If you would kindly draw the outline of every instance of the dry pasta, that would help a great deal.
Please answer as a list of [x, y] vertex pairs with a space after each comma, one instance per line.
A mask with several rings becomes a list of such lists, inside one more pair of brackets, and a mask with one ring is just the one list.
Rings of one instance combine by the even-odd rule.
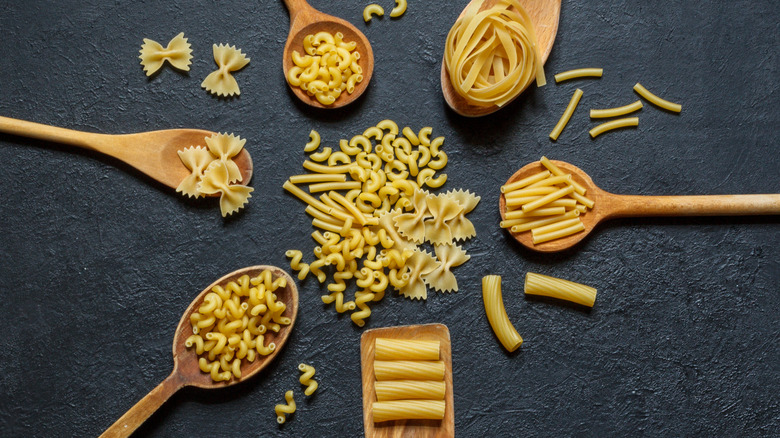
[[380, 5], [376, 4], [369, 4], [364, 8], [363, 13], [363, 18], [366, 23], [372, 20], [372, 16], [376, 16], [380, 17], [384, 15], [384, 9]]
[[275, 412], [277, 416], [277, 424], [284, 424], [286, 421], [286, 415], [293, 414], [296, 410], [296, 404], [293, 395], [293, 391], [287, 391], [284, 396], [286, 404], [279, 404], [275, 405]]
[[524, 290], [526, 295], [538, 295], [550, 297], [568, 301], [583, 305], [589, 307], [593, 307], [596, 298], [597, 290], [592, 287], [570, 281], [535, 273], [527, 272], [525, 279]]
[[546, 84], [544, 75], [542, 58], [537, 45], [535, 33], [532, 21], [523, 7], [517, 0], [505, 0], [481, 12], [482, 1], [472, 1], [451, 29], [447, 37], [444, 55], [444, 63], [451, 83], [456, 93], [472, 105], [483, 106], [502, 106], [511, 101], [535, 79], [539, 87]]
[[[292, 87], [298, 87], [311, 97], [324, 106], [333, 105], [345, 90], [349, 95], [354, 92], [355, 85], [363, 81], [362, 68], [359, 62], [360, 54], [356, 49], [356, 42], [343, 42], [343, 36], [339, 31], [335, 35], [325, 31], [321, 31], [314, 34], [310, 34], [303, 38], [304, 55], [296, 50], [292, 51], [293, 66], [286, 73], [287, 82]], [[318, 148], [308, 143], [304, 152], [312, 152]], [[319, 146], [319, 134], [316, 142]]]
[[375, 360], [439, 360], [440, 350], [440, 341], [413, 340], [392, 339], [384, 338], [377, 338], [375, 342]]
[[492, 328], [497, 337], [506, 350], [512, 352], [521, 346], [523, 342], [522, 338], [509, 320], [503, 303], [501, 289], [501, 276], [489, 275], [482, 278], [482, 284], [483, 300], [487, 317]]
[[394, 380], [392, 381], [379, 381], [375, 382], [375, 390], [378, 401], [417, 399], [444, 400], [446, 389], [446, 383], [443, 381], [407, 380]]
[[603, 72], [603, 68], [581, 68], [567, 71], [554, 75], [556, 83], [559, 83], [568, 80], [585, 77], [602, 77]]
[[391, 401], [374, 402], [372, 407], [373, 413], [373, 420], [375, 423], [380, 422], [398, 420], [427, 419], [430, 420], [440, 420], [444, 418], [445, 410], [445, 402], [438, 400], [395, 400]]
[[404, 14], [407, 8], [407, 0], [395, 0], [395, 6], [390, 13], [389, 16], [395, 18], [399, 17]]
[[301, 363], [298, 367], [303, 374], [300, 376], [299, 380], [301, 384], [306, 386], [304, 393], [306, 396], [310, 396], [317, 390], [318, 386], [318, 382], [312, 379], [315, 373], [315, 369], [313, 366]]
[[374, 360], [374, 373], [377, 381], [390, 380], [443, 380], [445, 375], [445, 365], [443, 361], [416, 361], [396, 360], [386, 361]]
[[553, 129], [549, 135], [552, 140], [557, 140], [559, 136], [569, 121], [581, 98], [583, 93], [581, 89], [577, 88], [574, 92], [570, 101], [567, 107], [558, 122]]
[[628, 114], [639, 110], [643, 108], [643, 103], [639, 100], [638, 100], [630, 104], [619, 107], [612, 108], [606, 109], [590, 109], [590, 118], [607, 118], [616, 117]]
[[218, 96], [227, 96], [240, 95], [240, 89], [236, 80], [231, 72], [237, 71], [245, 67], [251, 61], [247, 56], [234, 46], [229, 46], [225, 44], [213, 44], [213, 57], [219, 69], [211, 73], [202, 82], [201, 87]]
[[144, 38], [142, 47], [140, 53], [141, 64], [146, 75], [150, 76], [159, 70], [167, 60], [174, 68], [184, 71], [189, 71], [192, 57], [192, 50], [187, 38], [184, 37], [184, 33], [178, 33], [164, 49], [158, 42]]
[[681, 111], [681, 105], [663, 99], [652, 93], [639, 83], [637, 83], [633, 88], [640, 96], [648, 101], [653, 104], [669, 111], [680, 113]]
[[598, 125], [590, 130], [589, 133], [593, 139], [602, 133], [616, 129], [627, 127], [633, 127], [638, 126], [639, 121], [638, 117], [632, 117], [626, 118], [618, 119], [603, 123]]

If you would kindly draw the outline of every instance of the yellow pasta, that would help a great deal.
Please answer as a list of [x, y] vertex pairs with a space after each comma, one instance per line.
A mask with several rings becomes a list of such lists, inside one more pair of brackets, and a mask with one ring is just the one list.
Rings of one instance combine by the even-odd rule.
[[213, 44], [213, 51], [214, 59], [219, 68], [207, 76], [202, 83], [201, 87], [218, 96], [225, 96], [240, 95], [240, 90], [237, 82], [231, 73], [243, 68], [250, 62], [249, 58], [234, 46], [230, 46], [221, 44]]
[[375, 360], [439, 360], [440, 352], [440, 341], [411, 340], [380, 338], [375, 339]]
[[506, 194], [520, 189], [542, 180], [543, 180], [552, 174], [548, 171], [543, 171], [515, 182], [501, 186], [500, 191]]
[[203, 177], [198, 186], [198, 192], [205, 194], [215, 194], [220, 193], [220, 208], [223, 217], [230, 215], [243, 207], [251, 197], [251, 193], [254, 189], [251, 187], [229, 183], [230, 177], [228, 167], [225, 163], [215, 159], [203, 173]]
[[362, 76], [358, 74], [363, 70], [358, 63], [359, 53], [355, 51], [356, 47], [356, 42], [344, 42], [342, 34], [338, 32], [334, 35], [325, 31], [321, 31], [314, 34], [307, 35], [303, 40], [304, 55], [293, 49], [291, 56], [294, 66], [288, 69], [286, 78], [291, 87], [298, 87], [315, 100], [324, 106], [329, 106], [334, 104], [345, 90], [349, 95], [354, 92], [354, 83], [362, 81]]
[[644, 87], [638, 82], [633, 88], [639, 95], [648, 101], [653, 104], [669, 111], [680, 113], [681, 111], [681, 105], [663, 99], [652, 93]]
[[556, 84], [567, 80], [578, 78], [587, 77], [602, 77], [603, 72], [603, 68], [582, 68], [580, 69], [576, 69], [563, 72], [555, 75]]
[[321, 140], [320, 134], [316, 130], [311, 130], [310, 135], [310, 140], [304, 147], [304, 152], [312, 152], [319, 148]]
[[569, 301], [589, 307], [593, 307], [596, 298], [597, 290], [592, 287], [570, 281], [535, 273], [527, 272], [524, 287], [526, 295], [540, 295]]
[[445, 68], [455, 92], [470, 104], [481, 106], [502, 106], [512, 100], [535, 79], [540, 87], [546, 83], [544, 75], [542, 58], [537, 45], [535, 31], [531, 20], [524, 8], [517, 0], [505, 0], [481, 12], [482, 1], [471, 2], [451, 29], [447, 37], [444, 56]]
[[585, 226], [581, 221], [577, 219], [576, 222], [569, 226], [568, 227], [540, 234], [533, 234], [532, 238], [535, 245], [536, 244], [541, 243], [560, 238], [572, 235], [585, 230]]
[[309, 265], [301, 262], [302, 258], [302, 252], [298, 250], [286, 250], [286, 256], [291, 258], [290, 265], [292, 270], [299, 271], [298, 276], [299, 280], [303, 280], [308, 275], [309, 271]]
[[285, 398], [286, 404], [277, 404], [275, 407], [275, 412], [277, 416], [277, 423], [281, 424], [285, 423], [286, 419], [286, 415], [293, 414], [296, 410], [296, 404], [293, 395], [293, 391], [287, 391], [284, 396]]
[[568, 123], [581, 98], [583, 93], [581, 89], [577, 88], [574, 92], [570, 101], [561, 117], [549, 135], [552, 140], [557, 140], [562, 131]]
[[291, 183], [296, 184], [303, 184], [325, 182], [342, 182], [346, 181], [346, 174], [304, 174], [302, 175], [294, 175], [289, 177], [288, 179]]
[[407, 8], [407, 0], [395, 0], [395, 6], [390, 13], [389, 16], [395, 18], [399, 17], [404, 14]]
[[589, 131], [590, 136], [594, 138], [603, 133], [608, 131], [625, 127], [629, 127], [638, 126], [638, 117], [632, 117], [626, 118], [618, 119], [603, 123], [593, 128]]
[[379, 401], [418, 399], [437, 400], [444, 400], [446, 389], [446, 383], [442, 381], [399, 380], [391, 381], [379, 381], [375, 382], [375, 390], [378, 402]]
[[155, 41], [144, 38], [142, 47], [140, 53], [141, 64], [146, 75], [150, 76], [159, 70], [163, 65], [165, 61], [169, 62], [173, 67], [183, 71], [189, 71], [192, 57], [192, 50], [187, 38], [184, 37], [184, 33], [178, 33], [168, 44], [165, 48]]
[[445, 402], [442, 400], [394, 400], [392, 401], [380, 401], [374, 402], [372, 406], [373, 414], [373, 420], [375, 423], [387, 421], [400, 420], [413, 420], [417, 419], [430, 420], [440, 420], [444, 418], [445, 412]]
[[506, 350], [513, 352], [522, 345], [523, 340], [509, 320], [503, 303], [501, 289], [501, 276], [489, 275], [482, 278], [482, 284], [483, 300], [487, 317], [492, 328], [497, 337]]
[[384, 9], [380, 5], [376, 4], [369, 4], [364, 8], [363, 13], [363, 18], [366, 23], [372, 20], [372, 16], [376, 16], [380, 17], [384, 15]]
[[643, 108], [643, 103], [639, 100], [624, 106], [606, 109], [590, 109], [590, 118], [607, 118], [616, 117], [628, 114], [639, 110]]
[[[540, 163], [551, 172], [552, 175], [559, 176], [566, 174], [556, 166], [546, 157], [542, 156], [540, 160]], [[574, 186], [576, 193], [579, 193], [581, 195], [585, 195], [586, 189], [576, 182], [572, 181], [570, 184]]]
[[304, 393], [307, 396], [311, 396], [315, 392], [318, 387], [318, 382], [312, 379], [315, 373], [315, 369], [313, 366], [301, 363], [298, 367], [303, 374], [300, 376], [299, 380], [301, 384], [306, 386]]
[[445, 365], [443, 361], [412, 361], [398, 360], [386, 361], [374, 360], [374, 373], [377, 381], [388, 380], [443, 380], [445, 373]]

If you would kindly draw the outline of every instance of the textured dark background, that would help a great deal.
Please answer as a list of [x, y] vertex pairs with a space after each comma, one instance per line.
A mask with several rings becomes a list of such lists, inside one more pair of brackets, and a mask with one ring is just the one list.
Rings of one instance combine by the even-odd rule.
[[[447, 323], [452, 337], [457, 434], [465, 437], [488, 436], [642, 435], [653, 436], [777, 436], [780, 431], [780, 317], [780, 217], [632, 219], [606, 223], [574, 250], [553, 256], [525, 251], [498, 227], [498, 188], [517, 168], [544, 155], [581, 166], [605, 190], [637, 194], [780, 193], [778, 58], [780, 14], [775, 1], [564, 1], [556, 45], [546, 66], [549, 81], [556, 72], [584, 66], [604, 67], [604, 78], [533, 88], [497, 115], [468, 121], [447, 110], [440, 92], [439, 72], [445, 36], [466, 1], [448, 3], [410, 0], [406, 16], [362, 23], [362, 1], [312, 1], [316, 8], [341, 16], [365, 30], [375, 50], [376, 70], [365, 97], [340, 111], [315, 111], [295, 101], [281, 74], [281, 56], [289, 19], [281, 1], [7, 1], [0, 2], [0, 115], [94, 132], [125, 133], [182, 126], [232, 132], [246, 138], [255, 165], [254, 195], [244, 212], [222, 220], [216, 201], [191, 202], [113, 160], [47, 143], [0, 134], [0, 293], [5, 331], [0, 340], [0, 434], [7, 436], [96, 436], [167, 376], [172, 367], [171, 342], [180, 314], [203, 287], [230, 270], [261, 263], [288, 267], [285, 249], [311, 250], [310, 227], [303, 204], [282, 191], [282, 182], [299, 171], [309, 130], [317, 128], [326, 144], [336, 144], [387, 117], [415, 129], [428, 125], [446, 138], [449, 180], [444, 188], [466, 188], [483, 196], [472, 217], [479, 234], [465, 245], [473, 259], [456, 271], [461, 291], [416, 303], [390, 295], [376, 306], [366, 328], [430, 322]], [[139, 436], [362, 436], [359, 329], [320, 302], [318, 284], [303, 282], [298, 324], [277, 361], [261, 375], [237, 387], [215, 391], [186, 389], [173, 396], [140, 430]], [[638, 81], [665, 98], [684, 104], [678, 116], [648, 105], [640, 112], [640, 127], [589, 139], [587, 109], [627, 104], [637, 98], [630, 88]], [[597, 286], [599, 294], [593, 311], [522, 297], [522, 277], [529, 270]], [[506, 354], [491, 332], [482, 307], [480, 280], [486, 274], [502, 274], [508, 315], [527, 341], [517, 353]], [[243, 94], [237, 99], [216, 99], [199, 87], [213, 67], [212, 43], [235, 43], [252, 61], [237, 77]], [[144, 36], [165, 43], [182, 30], [192, 43], [195, 57], [189, 74], [167, 68], [148, 80], [136, 58]], [[557, 144], [546, 138], [577, 86], [586, 92], [576, 113]], [[321, 388], [313, 399], [302, 399], [296, 366], [303, 361], [316, 365]], [[276, 425], [272, 407], [295, 388], [300, 411], [282, 429]]]

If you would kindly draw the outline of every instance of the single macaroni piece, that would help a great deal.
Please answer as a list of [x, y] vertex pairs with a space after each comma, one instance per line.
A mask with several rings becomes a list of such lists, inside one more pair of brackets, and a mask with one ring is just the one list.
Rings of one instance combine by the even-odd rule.
[[535, 79], [538, 86], [543, 86], [546, 82], [544, 75], [542, 58], [537, 45], [535, 31], [530, 17], [518, 0], [504, 0], [481, 12], [482, 1], [471, 2], [451, 29], [447, 37], [444, 54], [444, 63], [451, 83], [456, 93], [470, 104], [478, 106], [502, 106], [511, 101]]
[[490, 324], [494, 332], [501, 343], [507, 351], [512, 352], [521, 346], [523, 342], [522, 338], [511, 323], [506, 312], [502, 298], [501, 287], [501, 276], [489, 275], [482, 278], [482, 284], [483, 300], [487, 317]]
[[626, 118], [618, 119], [603, 123], [591, 129], [589, 133], [593, 139], [594, 138], [603, 133], [609, 131], [621, 128], [628, 127], [633, 127], [638, 126], [639, 121], [638, 117], [632, 117]]
[[606, 109], [590, 109], [590, 118], [607, 118], [616, 117], [628, 114], [639, 110], [643, 108], [643, 103], [639, 100], [624, 106]]
[[444, 380], [445, 372], [445, 365], [443, 361], [417, 361], [395, 360], [388, 361], [374, 360], [374, 370], [376, 381], [391, 380]]
[[312, 379], [315, 373], [315, 369], [313, 366], [301, 363], [298, 367], [303, 374], [300, 376], [299, 380], [301, 384], [307, 386], [304, 392], [306, 396], [311, 396], [315, 392], [318, 387], [318, 382]]
[[140, 53], [141, 64], [147, 76], [150, 76], [159, 70], [167, 60], [173, 67], [183, 71], [189, 71], [192, 57], [192, 50], [187, 38], [184, 37], [184, 33], [178, 33], [164, 49], [158, 42], [144, 38], [142, 47]]
[[375, 382], [375, 390], [378, 401], [417, 399], [438, 400], [444, 400], [446, 389], [446, 383], [442, 381], [397, 380], [391, 381], [379, 381]]
[[375, 342], [375, 360], [439, 360], [440, 356], [440, 341], [413, 340], [392, 339], [384, 338], [377, 338]]
[[565, 127], [568, 123], [580, 100], [583, 94], [582, 90], [578, 88], [575, 91], [567, 107], [558, 122], [553, 129], [549, 135], [552, 140], [557, 140], [559, 136]]
[[390, 13], [389, 16], [395, 18], [399, 17], [404, 14], [407, 8], [407, 0], [395, 0], [395, 6]]
[[277, 424], [284, 424], [286, 420], [286, 415], [293, 414], [296, 410], [296, 404], [293, 397], [293, 391], [287, 391], [284, 396], [285, 398], [286, 404], [279, 404], [275, 405], [275, 412], [277, 416]]
[[363, 13], [363, 18], [366, 23], [372, 20], [372, 16], [376, 16], [380, 17], [384, 15], [384, 9], [380, 5], [376, 4], [369, 4], [364, 8]]
[[393, 401], [380, 401], [374, 402], [372, 406], [373, 414], [373, 420], [375, 423], [387, 421], [400, 420], [415, 420], [419, 419], [426, 420], [440, 420], [444, 418], [445, 410], [445, 401], [441, 400], [395, 400]]
[[321, 140], [320, 134], [316, 130], [311, 130], [310, 135], [310, 141], [304, 146], [304, 151], [309, 153], [314, 151], [319, 148]]
[[568, 80], [585, 77], [602, 77], [603, 72], [603, 68], [580, 68], [559, 73], [554, 76], [556, 83], [559, 83]]
[[213, 51], [214, 59], [218, 67], [218, 69], [207, 76], [200, 86], [216, 96], [226, 96], [240, 95], [240, 90], [237, 81], [231, 73], [243, 68], [250, 62], [249, 58], [234, 46], [229, 46], [225, 44], [213, 44]]
[[672, 112], [681, 113], [681, 105], [663, 99], [652, 93], [644, 87], [638, 82], [633, 88], [639, 95], [651, 103], [662, 108]]
[[526, 295], [538, 295], [550, 297], [568, 301], [583, 305], [589, 307], [593, 307], [596, 298], [597, 290], [592, 287], [570, 281], [535, 273], [528, 272], [526, 275], [524, 289]]

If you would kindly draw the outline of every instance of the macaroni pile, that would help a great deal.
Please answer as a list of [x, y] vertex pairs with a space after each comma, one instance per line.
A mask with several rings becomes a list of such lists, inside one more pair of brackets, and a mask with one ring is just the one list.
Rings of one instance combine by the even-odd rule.
[[[360, 327], [371, 314], [369, 303], [382, 300], [389, 285], [408, 298], [419, 299], [427, 298], [427, 286], [440, 291], [457, 291], [457, 282], [450, 269], [470, 259], [464, 250], [454, 243], [476, 236], [474, 225], [464, 216], [475, 208], [480, 198], [466, 191], [458, 190], [436, 195], [427, 192], [422, 188], [438, 188], [446, 182], [446, 175], [437, 173], [447, 164], [447, 155], [441, 148], [444, 137], [430, 138], [432, 128], [426, 127], [416, 132], [405, 126], [401, 131], [393, 121], [385, 120], [348, 140], [341, 140], [337, 152], [330, 147], [320, 148], [320, 136], [313, 130], [304, 151], [310, 154], [303, 167], [313, 173], [292, 176], [284, 184], [285, 189], [308, 204], [305, 211], [313, 217], [312, 224], [316, 229], [311, 235], [318, 245], [313, 250], [315, 261], [305, 264], [301, 251], [291, 249], [285, 254], [291, 258], [291, 266], [301, 280], [311, 273], [322, 283], [327, 283], [328, 293], [321, 298], [325, 304], [334, 303], [337, 313], [352, 311], [351, 320]], [[348, 281], [358, 285], [353, 300], [345, 300]], [[434, 255], [418, 247], [427, 242], [436, 243]], [[309, 184], [307, 193], [298, 184]]]
[[282, 325], [290, 325], [291, 319], [283, 315], [287, 307], [282, 301], [278, 301], [274, 291], [287, 286], [285, 278], [273, 279], [272, 272], [266, 269], [260, 275], [250, 278], [247, 274], [224, 285], [214, 286], [210, 292], [205, 295], [203, 304], [190, 317], [193, 334], [186, 339], [185, 347], [194, 348], [199, 357], [199, 368], [205, 373], [210, 373], [213, 381], [227, 381], [234, 377], [240, 380], [242, 361], [254, 362], [258, 355], [265, 356], [269, 355], [277, 348], [273, 342], [265, 343], [265, 336], [268, 331], [279, 332]]
[[531, 230], [533, 243], [537, 244], [568, 236], [586, 230], [579, 216], [593, 208], [594, 201], [585, 196], [586, 189], [572, 179], [571, 174], [566, 174], [546, 158], [542, 157], [540, 161], [543, 166], [548, 169], [518, 181], [502, 186], [500, 191], [504, 194], [506, 203], [505, 218], [499, 225], [503, 228], [509, 228], [513, 234]]
[[286, 79], [291, 86], [299, 87], [323, 105], [331, 105], [345, 91], [350, 94], [354, 92], [356, 84], [363, 81], [362, 68], [359, 64], [360, 54], [356, 49], [357, 42], [343, 42], [343, 35], [339, 31], [334, 35], [324, 30], [315, 34], [306, 36], [303, 40], [304, 56], [293, 49], [292, 58], [294, 66], [289, 69]]

